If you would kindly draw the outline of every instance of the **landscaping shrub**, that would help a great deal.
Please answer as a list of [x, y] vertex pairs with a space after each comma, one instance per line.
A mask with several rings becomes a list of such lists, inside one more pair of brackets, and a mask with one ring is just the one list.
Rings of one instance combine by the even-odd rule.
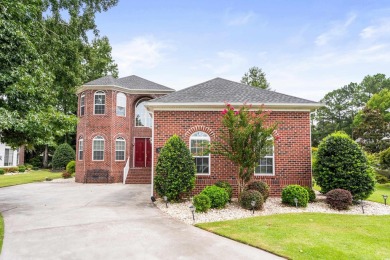
[[376, 174], [376, 181], [381, 184], [384, 184], [390, 181], [389, 180], [387, 177], [380, 174]]
[[309, 198], [309, 202], [314, 202], [316, 199], [316, 195], [314, 190], [310, 187], [305, 186], [304, 188], [308, 191]]
[[172, 135], [161, 150], [156, 167], [156, 174], [154, 182], [156, 192], [160, 197], [167, 196], [168, 200], [178, 201], [183, 193], [188, 193], [195, 187], [195, 164], [192, 155], [184, 142], [178, 135]]
[[389, 148], [381, 152], [379, 156], [379, 160], [381, 167], [385, 169], [388, 168], [390, 169], [390, 146]]
[[205, 188], [203, 190], [200, 194], [201, 194], [205, 195], [209, 197], [211, 201], [211, 208], [224, 208], [229, 199], [229, 196], [227, 192], [224, 188], [218, 187], [214, 185], [211, 186], [208, 186]]
[[70, 161], [75, 160], [75, 152], [71, 146], [69, 144], [65, 143], [58, 146], [53, 155], [52, 161], [52, 165], [53, 169], [65, 169], [65, 168]]
[[43, 163], [42, 162], [42, 157], [40, 156], [36, 156], [30, 159], [29, 160], [28, 162], [34, 167], [42, 167]]
[[240, 204], [243, 208], [248, 209], [252, 209], [252, 207], [251, 202], [254, 201], [256, 202], [254, 208], [256, 210], [262, 209], [263, 207], [264, 200], [262, 195], [259, 191], [251, 189], [250, 190], [246, 190], [240, 194]]
[[336, 132], [323, 139], [319, 145], [316, 163], [314, 164], [313, 171], [317, 183], [321, 188], [321, 192], [326, 193], [331, 190], [339, 188], [349, 190], [353, 196], [355, 200], [368, 198], [372, 194], [375, 188], [375, 183], [374, 170], [369, 164], [362, 149], [344, 132]]
[[292, 206], [296, 206], [294, 201], [294, 197], [295, 198], [299, 199], [297, 205], [301, 207], [306, 207], [309, 200], [309, 194], [307, 190], [303, 187], [299, 185], [289, 185], [282, 190], [282, 203], [287, 204]]
[[32, 170], [39, 170], [39, 167], [34, 167], [36, 166], [32, 167]]
[[13, 172], [18, 172], [19, 170], [19, 168], [17, 167], [8, 167], [10, 168], [5, 168], [6, 171], [10, 173]]
[[211, 201], [209, 197], [207, 195], [203, 194], [199, 194], [193, 197], [193, 203], [196, 209], [196, 212], [207, 212], [209, 208], [210, 210], [211, 205]]
[[269, 196], [269, 189], [270, 191], [268, 184], [264, 182], [260, 181], [253, 181], [247, 184], [249, 185], [246, 186], [246, 190], [256, 190], [260, 192], [265, 202]]
[[22, 173], [26, 171], [26, 167], [24, 166], [19, 166], [18, 168], [18, 172], [21, 172]]
[[351, 204], [352, 206], [352, 195], [348, 190], [342, 189], [335, 189], [326, 193], [326, 202], [333, 208], [340, 210], [344, 210], [348, 209]]
[[0, 169], [0, 175], [1, 175], [5, 174], [5, 170], [4, 169]]
[[27, 163], [23, 165], [25, 166], [27, 170], [31, 170], [33, 166], [30, 164]]
[[225, 181], [219, 181], [214, 184], [214, 185], [218, 187], [224, 188], [227, 192], [229, 196], [229, 201], [231, 201], [233, 193], [233, 191], [232, 187], [229, 182]]
[[62, 173], [62, 177], [65, 179], [72, 177], [71, 176], [71, 174], [66, 171], [65, 171]]
[[70, 161], [66, 166], [66, 171], [72, 175], [74, 172], [75, 174], [75, 161]]

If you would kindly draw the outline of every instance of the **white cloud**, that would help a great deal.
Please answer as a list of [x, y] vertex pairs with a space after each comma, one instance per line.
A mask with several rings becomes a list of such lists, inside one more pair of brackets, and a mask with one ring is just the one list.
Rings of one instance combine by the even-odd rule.
[[379, 24], [369, 26], [365, 28], [361, 31], [360, 36], [363, 39], [376, 39], [381, 37], [385, 37], [389, 35], [390, 31], [390, 19], [382, 19], [377, 23]]
[[251, 11], [244, 13], [235, 13], [235, 14], [228, 11], [226, 14], [226, 16], [227, 24], [231, 26], [241, 26], [247, 24], [255, 17], [255, 13], [252, 11]]
[[154, 68], [160, 64], [163, 60], [165, 55], [165, 51], [172, 49], [171, 45], [164, 41], [158, 40], [151, 36], [140, 36], [132, 39], [131, 41], [119, 44], [112, 45], [112, 53], [113, 57], [117, 64], [120, 72], [120, 76], [126, 76], [132, 74], [135, 70], [140, 69], [149, 69]]
[[321, 46], [328, 44], [330, 41], [336, 38], [342, 37], [347, 31], [348, 27], [353, 23], [357, 16], [356, 14], [350, 14], [345, 22], [334, 22], [332, 27], [327, 31], [321, 34], [317, 37], [315, 41], [316, 45]]

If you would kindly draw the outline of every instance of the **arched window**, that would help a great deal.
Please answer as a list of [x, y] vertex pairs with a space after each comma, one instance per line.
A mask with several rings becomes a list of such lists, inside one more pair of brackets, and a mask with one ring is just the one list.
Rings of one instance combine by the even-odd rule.
[[125, 151], [126, 143], [124, 139], [125, 138], [119, 137], [116, 139], [115, 146], [115, 160], [118, 161], [124, 161], [125, 159]]
[[210, 154], [206, 153], [210, 142], [210, 138], [209, 135], [204, 132], [200, 131], [193, 133], [190, 138], [190, 150], [195, 162], [196, 168], [196, 173], [199, 174], [204, 174], [202, 175], [210, 174]]
[[78, 158], [80, 161], [83, 160], [83, 148], [84, 144], [83, 137], [80, 137], [79, 140], [79, 145], [78, 150], [79, 148], [78, 153]]
[[80, 116], [83, 116], [85, 113], [85, 95], [83, 92], [80, 97]]
[[104, 159], [104, 138], [100, 136], [96, 136], [93, 140], [93, 145], [92, 149], [93, 153], [93, 160], [96, 161], [103, 161]]
[[101, 91], [96, 91], [94, 95], [94, 114], [105, 114], [105, 92]]
[[152, 120], [151, 116], [144, 105], [145, 102], [149, 100], [147, 99], [141, 99], [143, 100], [138, 101], [136, 105], [135, 112], [135, 125], [138, 126], [152, 127]]
[[268, 139], [269, 143], [267, 147], [266, 155], [262, 158], [259, 160], [259, 164], [255, 169], [255, 175], [274, 175], [274, 149], [273, 140], [274, 139], [270, 138]]
[[116, 110], [116, 114], [119, 116], [126, 116], [126, 95], [122, 93], [117, 93], [117, 98], [116, 103], [117, 101]]

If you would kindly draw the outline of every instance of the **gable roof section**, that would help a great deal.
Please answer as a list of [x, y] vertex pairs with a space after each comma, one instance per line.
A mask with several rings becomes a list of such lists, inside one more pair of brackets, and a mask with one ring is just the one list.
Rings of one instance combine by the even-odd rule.
[[193, 106], [201, 107], [220, 106], [228, 102], [232, 104], [242, 104], [246, 102], [250, 104], [257, 105], [263, 104], [268, 107], [281, 108], [291, 107], [291, 109], [296, 108], [314, 109], [323, 106], [320, 103], [268, 90], [265, 90], [221, 78], [217, 78], [192, 86], [153, 100], [149, 101], [147, 106], [151, 108], [164, 107], [170, 106], [175, 107], [180, 106], [184, 107]]
[[109, 75], [108, 76], [102, 77], [84, 84], [78, 89], [77, 94], [87, 89], [105, 89], [114, 88], [121, 89], [127, 92], [171, 92], [175, 91], [175, 90], [157, 83], [150, 81], [134, 75], [117, 79]]

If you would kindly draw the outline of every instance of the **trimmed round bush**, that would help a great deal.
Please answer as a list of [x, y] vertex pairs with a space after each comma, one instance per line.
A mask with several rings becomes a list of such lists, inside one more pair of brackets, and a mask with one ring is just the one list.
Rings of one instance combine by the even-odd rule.
[[246, 190], [256, 190], [260, 192], [265, 202], [269, 196], [269, 191], [270, 189], [267, 183], [260, 181], [253, 181], [249, 183], [248, 183], [246, 187]]
[[229, 200], [229, 196], [227, 192], [224, 188], [218, 187], [214, 185], [210, 186], [208, 186], [202, 190], [201, 194], [205, 195], [209, 197], [211, 201], [211, 208], [224, 208], [226, 204]]
[[75, 161], [71, 161], [67, 164], [66, 169], [66, 171], [71, 174], [75, 173]]
[[65, 169], [67, 165], [70, 161], [75, 160], [75, 152], [72, 147], [69, 144], [65, 143], [58, 146], [53, 155], [52, 161], [52, 165], [53, 169], [57, 170], [61, 169]]
[[195, 174], [196, 170], [193, 158], [189, 150], [183, 140], [178, 135], [172, 135], [161, 150], [156, 167], [156, 175], [154, 180], [155, 190], [160, 197], [167, 196], [169, 201], [179, 201], [182, 195], [191, 191], [195, 185]]
[[316, 162], [313, 167], [313, 172], [317, 183], [321, 188], [321, 192], [326, 193], [331, 190], [340, 188], [341, 189], [349, 190], [353, 196], [354, 200], [365, 199], [371, 195], [375, 188], [375, 176], [373, 168], [370, 165], [363, 151], [356, 142], [351, 139], [345, 132], [336, 132], [323, 139], [319, 145]]
[[62, 177], [65, 179], [72, 177], [71, 176], [71, 174], [65, 171], [62, 173]]
[[229, 196], [229, 200], [230, 202], [233, 194], [233, 190], [232, 187], [229, 182], [225, 181], [219, 181], [214, 184], [214, 185], [218, 187], [224, 188], [227, 192]]
[[309, 198], [309, 202], [314, 202], [316, 199], [316, 195], [314, 190], [310, 187], [305, 186], [304, 188], [308, 191]]
[[385, 184], [390, 181], [389, 180], [387, 177], [380, 174], [376, 174], [376, 181], [380, 184]]
[[207, 195], [201, 194], [199, 194], [193, 197], [193, 203], [196, 209], [196, 212], [207, 212], [209, 208], [210, 210], [211, 205], [211, 201], [209, 197]]
[[326, 201], [332, 208], [340, 210], [347, 210], [352, 204], [352, 195], [348, 190], [340, 189], [335, 189], [326, 193]]
[[290, 185], [285, 187], [282, 191], [282, 203], [287, 204], [292, 206], [296, 206], [294, 199], [295, 198], [299, 199], [297, 205], [301, 207], [307, 207], [307, 204], [309, 200], [309, 194], [307, 190], [303, 187], [299, 185]]
[[39, 167], [34, 167], [36, 166], [32, 167], [32, 170], [36, 171], [34, 170], [39, 170]]
[[379, 158], [380, 164], [382, 168], [390, 168], [390, 146], [389, 148], [381, 152]]
[[26, 167], [24, 166], [18, 166], [18, 172], [21, 172], [22, 173], [26, 171]]
[[0, 169], [0, 175], [4, 175], [5, 174], [5, 170], [4, 169]]
[[[250, 209], [254, 208], [255, 210], [259, 210], [263, 208], [263, 206], [264, 200], [262, 195], [259, 191], [255, 190], [245, 190], [241, 193], [240, 198], [240, 206], [246, 209]], [[255, 201], [255, 205], [256, 206], [252, 207], [251, 202], [254, 201]]]

